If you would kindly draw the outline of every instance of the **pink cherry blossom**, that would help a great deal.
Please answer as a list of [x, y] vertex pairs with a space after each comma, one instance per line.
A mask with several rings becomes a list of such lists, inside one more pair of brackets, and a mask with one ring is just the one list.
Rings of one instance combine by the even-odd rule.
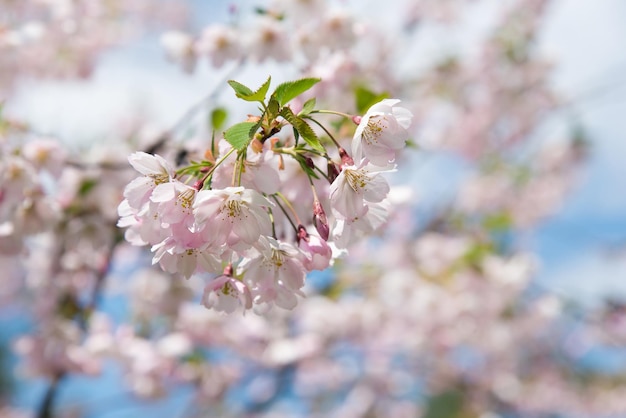
[[359, 217], [343, 219], [345, 218], [338, 217], [335, 221], [331, 232], [331, 236], [336, 247], [341, 248], [346, 248], [351, 244], [365, 235], [370, 234], [379, 229], [387, 221], [389, 213], [389, 204], [386, 200], [379, 203], [373, 203], [368, 205], [365, 213]]
[[[281, 188], [281, 182], [278, 171], [279, 163], [279, 159], [277, 155], [269, 149], [269, 141], [257, 152], [250, 145], [248, 148], [247, 159], [243, 162], [244, 169], [241, 175], [241, 181], [240, 185], [248, 189], [256, 190], [262, 193], [271, 194], [276, 193]], [[213, 189], [229, 187], [232, 183], [232, 175], [236, 162], [236, 157], [234, 154], [223, 162], [220, 166], [216, 168], [213, 177], [212, 185]], [[219, 145], [221, 155], [226, 154], [231, 147], [226, 141], [221, 141]]]
[[371, 107], [362, 118], [355, 132], [352, 142], [352, 149], [353, 157], [356, 161], [366, 157], [373, 165], [384, 167], [388, 166], [390, 162], [394, 161], [397, 151], [404, 147], [409, 135], [407, 130], [410, 126], [413, 115], [410, 111], [402, 107], [396, 106], [401, 101], [396, 99], [385, 99]]
[[169, 182], [173, 178], [174, 174], [173, 170], [168, 162], [162, 156], [148, 154], [144, 152], [134, 152], [128, 159], [133, 168], [145, 176], [137, 178], [127, 185], [124, 190], [124, 196], [128, 201], [130, 206], [138, 211], [148, 202], [153, 191], [158, 185]]
[[245, 259], [239, 266], [239, 273], [243, 274], [244, 280], [250, 289], [255, 304], [274, 304], [285, 309], [293, 309], [297, 303], [297, 295], [304, 296], [300, 289], [304, 286], [306, 271], [300, 260], [301, 255], [297, 248], [288, 243], [279, 241], [269, 237], [262, 237], [258, 245], [259, 249], [258, 256]]
[[42, 137], [25, 143], [23, 149], [23, 155], [28, 160], [38, 169], [44, 169], [53, 175], [56, 176], [60, 175], [67, 156], [66, 152], [61, 145], [56, 139], [47, 137]]
[[196, 42], [195, 47], [196, 53], [201, 56], [206, 56], [213, 66], [219, 68], [229, 61], [239, 59], [244, 51], [242, 47], [240, 38], [235, 29], [219, 24], [206, 27]]
[[193, 215], [193, 206], [198, 194], [197, 189], [186, 185], [178, 180], [173, 181], [157, 185], [153, 191], [150, 199], [154, 204], [151, 210], [158, 218], [162, 225], [166, 227], [173, 224], [181, 223], [192, 230], [195, 219]]
[[155, 254], [153, 258], [153, 264], [159, 263], [164, 270], [170, 273], [181, 273], [186, 279], [197, 272], [205, 272], [214, 273], [221, 270], [221, 262], [219, 258], [219, 252], [208, 244], [200, 245], [189, 244], [187, 245], [182, 244], [172, 237], [168, 237], [160, 243], [153, 246], [152, 250]]
[[358, 165], [352, 165], [344, 166], [341, 172], [331, 185], [329, 195], [331, 203], [331, 207], [335, 216], [344, 219], [355, 220], [367, 213], [369, 203], [377, 203], [382, 201], [390, 191], [390, 187], [386, 180], [380, 175], [383, 169], [371, 165], [365, 160], [361, 160]]
[[254, 190], [241, 187], [228, 187], [220, 190], [203, 190], [198, 193], [193, 209], [196, 221], [199, 227], [206, 235], [210, 235], [215, 242], [227, 243], [231, 246], [240, 243], [250, 246], [258, 241], [261, 235], [268, 235], [271, 231], [271, 225], [269, 216], [265, 209], [274, 205], [258, 192]]
[[304, 256], [302, 259], [302, 263], [307, 270], [323, 270], [329, 267], [332, 256], [332, 250], [326, 241], [316, 235], [307, 234], [305, 229], [304, 233], [306, 235], [300, 238], [298, 245]]
[[161, 43], [165, 50], [168, 58], [182, 67], [185, 71], [190, 72], [194, 69], [196, 62], [196, 57], [194, 52], [193, 39], [189, 34], [179, 31], [168, 31], [161, 36]]
[[221, 275], [210, 282], [206, 286], [203, 293], [202, 300], [203, 305], [210, 309], [213, 309], [227, 313], [231, 313], [241, 307], [249, 310], [252, 306], [252, 299], [250, 291], [244, 283], [232, 277], [225, 275]]

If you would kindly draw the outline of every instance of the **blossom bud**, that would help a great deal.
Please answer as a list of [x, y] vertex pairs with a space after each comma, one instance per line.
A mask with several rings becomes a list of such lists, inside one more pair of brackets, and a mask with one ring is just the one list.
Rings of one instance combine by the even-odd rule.
[[193, 188], [199, 191], [202, 190], [204, 183], [204, 181], [203, 180], [199, 180], [194, 183]]
[[339, 155], [341, 159], [342, 163], [342, 165], [354, 165], [354, 161], [346, 151], [344, 148], [340, 147], [338, 151], [339, 151]]
[[304, 160], [306, 164], [309, 168], [314, 169], [315, 167], [315, 165], [313, 161], [310, 157], [305, 156], [304, 159]]
[[314, 202], [314, 213], [313, 222], [315, 226], [318, 233], [323, 240], [328, 240], [329, 234], [329, 226], [327, 218], [324, 210], [319, 200], [315, 199]]
[[309, 237], [309, 235], [305, 228], [301, 223], [299, 226], [298, 224], [297, 235], [297, 241], [298, 243], [302, 240], [308, 241]]
[[362, 117], [357, 115], [352, 117], [352, 121], [357, 125], [359, 125], [362, 119]]
[[334, 162], [330, 161], [328, 161], [327, 168], [327, 175], [329, 182], [329, 183], [333, 183], [335, 179], [339, 176], [340, 172], [338, 168]]
[[224, 276], [232, 277], [233, 273], [233, 268], [232, 263], [230, 263], [224, 268], [223, 273]]

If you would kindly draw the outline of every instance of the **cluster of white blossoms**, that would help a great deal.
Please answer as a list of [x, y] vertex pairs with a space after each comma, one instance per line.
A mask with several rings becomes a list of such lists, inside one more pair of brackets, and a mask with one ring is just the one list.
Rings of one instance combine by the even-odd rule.
[[[127, 228], [125, 239], [135, 245], [151, 245], [153, 262], [169, 273], [176, 273], [188, 278], [196, 273], [217, 276], [206, 285], [202, 300], [206, 307], [229, 313], [242, 308], [263, 311], [274, 305], [287, 309], [296, 307], [308, 271], [328, 269], [335, 257], [355, 239], [376, 229], [387, 219], [385, 200], [391, 188], [381, 173], [393, 169], [396, 154], [406, 143], [412, 114], [397, 105], [400, 100], [384, 100], [371, 107], [365, 116], [352, 118], [358, 125], [352, 141], [352, 158], [324, 127], [338, 151], [341, 163], [334, 161], [306, 121], [318, 122], [311, 116], [317, 112], [310, 108], [295, 115], [287, 105], [280, 108], [281, 93], [278, 89], [277, 99], [272, 98], [263, 115], [238, 124], [224, 132], [224, 139], [205, 153], [206, 160], [176, 169], [163, 157], [135, 151], [128, 161], [142, 175], [126, 185], [123, 202], [119, 206], [119, 226]], [[304, 225], [298, 213], [303, 197], [301, 189], [310, 190], [311, 225]], [[298, 133], [294, 137], [279, 139], [276, 135], [288, 124]], [[326, 218], [325, 205], [330, 205], [333, 217]], [[329, 169], [326, 174], [318, 166], [321, 159]], [[298, 183], [296, 169], [307, 184]], [[299, 136], [307, 143], [296, 144]]]
[[391, 189], [385, 178], [380, 176], [381, 172], [394, 170], [396, 153], [404, 147], [408, 138], [408, 131], [412, 118], [411, 112], [404, 108], [396, 106], [400, 101], [396, 99], [385, 99], [370, 108], [362, 118], [354, 118], [358, 125], [352, 141], [352, 158], [344, 158], [342, 170], [330, 187], [330, 198], [332, 210], [336, 220], [333, 235], [338, 245], [345, 246], [352, 241], [355, 231], [370, 233], [382, 225], [386, 221], [387, 211], [384, 201]]

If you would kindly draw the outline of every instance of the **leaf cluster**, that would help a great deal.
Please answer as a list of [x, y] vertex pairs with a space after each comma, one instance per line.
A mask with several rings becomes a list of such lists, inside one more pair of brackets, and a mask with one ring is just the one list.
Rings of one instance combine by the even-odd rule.
[[320, 142], [315, 132], [304, 118], [315, 108], [315, 99], [310, 99], [305, 103], [301, 112], [295, 114], [288, 105], [290, 101], [309, 90], [321, 80], [317, 78], [304, 78], [279, 84], [267, 98], [272, 77], [268, 78], [258, 89], [254, 90], [234, 80], [228, 82], [238, 98], [250, 102], [258, 102], [262, 113], [258, 120], [253, 119], [235, 124], [224, 132], [224, 138], [238, 151], [245, 150], [252, 140], [256, 138], [263, 142], [280, 131], [286, 123], [293, 127], [296, 143], [300, 137], [313, 149], [319, 152], [325, 152], [324, 148]]

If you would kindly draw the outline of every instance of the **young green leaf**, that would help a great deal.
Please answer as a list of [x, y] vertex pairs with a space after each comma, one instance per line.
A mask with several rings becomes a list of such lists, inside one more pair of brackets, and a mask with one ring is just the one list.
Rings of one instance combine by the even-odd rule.
[[298, 116], [293, 113], [289, 107], [285, 107], [281, 110], [280, 115], [292, 125], [309, 146], [316, 150], [321, 152], [325, 152], [324, 148], [321, 144], [317, 136], [313, 130], [308, 124], [308, 123]]
[[250, 96], [245, 99], [245, 100], [252, 101], [256, 101], [263, 102], [265, 99], [266, 94], [269, 88], [271, 80], [271, 76], [268, 76], [267, 80], [263, 83], [259, 89]]
[[359, 113], [363, 114], [373, 105], [379, 102], [384, 99], [389, 98], [389, 94], [386, 92], [380, 93], [376, 93], [370, 90], [363, 87], [357, 87], [355, 90], [356, 108]]
[[233, 80], [227, 81], [235, 91], [237, 97], [247, 101], [253, 102], [254, 101], [263, 102], [269, 88], [271, 80], [271, 77], [267, 77], [269, 78], [260, 86], [258, 90], [254, 92], [246, 86]]
[[247, 147], [255, 132], [256, 131], [257, 123], [253, 122], [242, 122], [234, 125], [224, 132], [224, 137], [235, 149], [239, 151]]
[[279, 114], [280, 110], [280, 106], [276, 99], [275, 100], [272, 96], [269, 100], [267, 107], [268, 115], [269, 119], [275, 119]]
[[228, 83], [233, 89], [235, 92], [237, 97], [249, 96], [255, 93], [248, 87], [234, 80], [229, 80]]
[[212, 129], [216, 130], [220, 130], [222, 128], [227, 117], [227, 112], [225, 108], [219, 107], [214, 109], [211, 113], [211, 125]]
[[281, 84], [277, 87], [272, 95], [279, 103], [282, 106], [287, 103], [294, 98], [308, 90], [316, 84], [321, 81], [319, 78], [304, 78], [298, 80], [286, 82]]
[[305, 102], [302, 109], [298, 114], [298, 116], [305, 116], [309, 114], [313, 110], [314, 110], [316, 103], [316, 98], [314, 97]]
[[80, 185], [78, 192], [79, 196], [84, 197], [97, 186], [98, 182], [98, 180], [94, 179], [85, 179]]
[[299, 142], [300, 135], [296, 128], [292, 126], [293, 133], [295, 141], [295, 145], [300, 147]]

